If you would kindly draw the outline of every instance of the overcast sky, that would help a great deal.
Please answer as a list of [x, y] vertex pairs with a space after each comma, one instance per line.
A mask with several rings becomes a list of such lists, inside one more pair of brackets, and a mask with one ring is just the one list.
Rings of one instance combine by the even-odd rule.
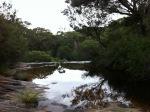
[[33, 25], [29, 26], [32, 28], [37, 27], [43, 27], [47, 29], [50, 29], [51, 32], [56, 33], [56, 32], [61, 30], [64, 31], [64, 30], [66, 31], [70, 30], [69, 23], [67, 20], [67, 17], [62, 14], [61, 11], [66, 8], [65, 0], [4, 0], [2, 1], [7, 1], [13, 4], [13, 9], [14, 7], [17, 11], [17, 15], [20, 19], [21, 17], [23, 21], [27, 21], [31, 23]]
[[[33, 28], [40, 27], [48, 29], [53, 33], [57, 33], [57, 31], [67, 31], [71, 30], [70, 26], [69, 25], [69, 21], [68, 21], [66, 16], [65, 16], [61, 13], [66, 7], [66, 5], [65, 0], [0, 0], [0, 2], [6, 1], [12, 4], [14, 9], [18, 10], [17, 11], [17, 17], [22, 18], [23, 21], [27, 21], [31, 23], [30, 28]], [[121, 17], [120, 15], [119, 15], [110, 16], [114, 19], [117, 19]]]

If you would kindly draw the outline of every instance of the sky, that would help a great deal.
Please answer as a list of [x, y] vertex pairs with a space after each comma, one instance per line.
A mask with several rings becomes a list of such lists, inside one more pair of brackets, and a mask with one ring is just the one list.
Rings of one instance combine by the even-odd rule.
[[[31, 28], [33, 28], [40, 27], [48, 29], [53, 33], [55, 34], [59, 31], [72, 31], [72, 30], [69, 25], [69, 21], [68, 18], [61, 13], [67, 6], [67, 3], [66, 5], [65, 0], [0, 0], [0, 2], [6, 1], [7, 2], [12, 4], [14, 9], [18, 10], [17, 11], [17, 17], [21, 18], [23, 21], [27, 21], [32, 24], [28, 27]], [[123, 16], [117, 15], [112, 15], [114, 16], [110, 16], [115, 20], [119, 18]]]
[[17, 10], [17, 17], [22, 18], [23, 21], [27, 21], [31, 23], [31, 27], [30, 25], [29, 28], [33, 28], [40, 27], [48, 29], [52, 32], [55, 33], [57, 33], [57, 31], [68, 31], [72, 29], [69, 26], [69, 22], [66, 16], [65, 16], [60, 12], [63, 11], [66, 7], [65, 0], [2, 0], [10, 3], [14, 6], [12, 7]]

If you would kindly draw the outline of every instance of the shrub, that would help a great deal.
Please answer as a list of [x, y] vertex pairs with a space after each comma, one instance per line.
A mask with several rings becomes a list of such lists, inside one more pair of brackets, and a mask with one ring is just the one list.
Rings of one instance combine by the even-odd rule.
[[150, 50], [149, 52], [150, 46], [150, 41], [149, 39], [141, 38], [125, 38], [123, 39], [122, 39], [110, 46], [109, 50], [110, 52], [108, 54], [110, 58], [111, 55], [111, 63], [113, 68], [116, 69], [121, 68], [119, 69], [124, 70], [126, 71], [134, 74], [137, 73], [141, 73], [143, 74], [147, 69], [148, 71], [148, 66], [150, 66]]
[[62, 59], [57, 58], [59, 57], [56, 58], [52, 57], [51, 60], [53, 62], [58, 62]]
[[14, 79], [23, 81], [27, 81], [31, 79], [28, 78], [30, 78], [28, 74], [24, 72], [20, 72], [22, 71], [18, 72], [17, 72], [13, 75]]
[[1, 74], [5, 73], [8, 69], [9, 68], [5, 65], [0, 65], [0, 72]]
[[34, 91], [35, 90], [30, 89], [26, 89], [22, 91], [21, 91], [18, 96], [19, 100], [27, 106], [37, 106], [39, 98], [39, 93]]
[[50, 55], [43, 51], [30, 51], [26, 53], [24, 61], [29, 62], [48, 62], [52, 60], [52, 57]]
[[135, 76], [138, 75], [139, 77], [139, 75], [143, 77], [145, 73], [146, 74], [149, 74], [150, 72], [150, 40], [148, 37], [141, 35], [136, 35], [138, 34], [133, 32], [130, 28], [126, 27], [122, 27], [114, 30], [110, 30], [110, 31], [107, 36], [107, 46], [105, 49], [101, 49], [101, 50], [98, 57], [95, 59], [96, 63], [98, 63], [103, 66], [108, 67], [114, 70], [124, 71]]
[[72, 58], [72, 53], [71, 55], [72, 51], [72, 50], [69, 46], [65, 45], [66, 46], [60, 46], [58, 49], [58, 57], [62, 58], [60, 59], [64, 59], [71, 60]]
[[98, 49], [99, 51], [99, 43], [95, 40], [89, 39], [87, 40], [86, 40], [82, 42], [80, 48], [81, 46], [80, 53], [81, 51], [81, 56], [84, 58], [82, 59], [91, 60], [91, 58], [96, 56], [97, 54]]
[[[8, 67], [17, 62], [20, 61], [20, 60], [24, 54], [24, 53], [27, 49], [27, 42], [24, 34], [25, 34], [26, 29], [23, 22], [22, 23], [21, 19], [16, 18], [16, 13], [11, 13], [14, 12], [12, 8], [9, 5], [9, 4], [0, 3], [0, 36], [0, 66], [5, 66], [7, 65]], [[5, 10], [8, 9], [9, 7], [9, 10]]]

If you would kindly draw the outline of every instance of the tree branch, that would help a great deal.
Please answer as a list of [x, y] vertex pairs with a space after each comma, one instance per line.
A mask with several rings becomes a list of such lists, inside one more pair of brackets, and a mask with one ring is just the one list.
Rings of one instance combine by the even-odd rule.
[[122, 5], [126, 8], [131, 12], [134, 12], [133, 8], [132, 8], [130, 4], [129, 6], [129, 1], [127, 0], [118, 0], [121, 4]]

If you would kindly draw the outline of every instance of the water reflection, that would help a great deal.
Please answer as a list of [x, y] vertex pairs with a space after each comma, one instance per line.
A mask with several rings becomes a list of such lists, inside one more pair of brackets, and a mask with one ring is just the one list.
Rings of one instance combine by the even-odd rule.
[[72, 105], [80, 105], [78, 104], [82, 105], [82, 108], [96, 108], [105, 107], [107, 105], [107, 101], [104, 101], [105, 94], [105, 90], [101, 89], [100, 85], [101, 87], [101, 85], [96, 83], [96, 84], [87, 85], [83, 85], [74, 90], [75, 96], [73, 100], [72, 101]]
[[88, 76], [89, 72], [84, 70], [77, 70], [64, 68], [60, 66], [58, 68], [53, 71], [55, 72], [50, 73], [50, 74], [43, 78], [39, 77], [34, 79], [33, 82], [39, 85], [39, 86], [43, 86], [47, 88], [49, 88], [45, 90], [44, 96], [50, 100], [53, 103], [61, 104], [69, 106], [87, 108], [101, 108], [106, 107], [109, 103], [114, 102], [118, 102], [122, 105], [126, 106], [127, 108], [130, 104], [130, 101], [128, 101], [125, 99], [123, 94], [120, 94], [114, 91], [110, 87], [108, 84], [108, 82], [103, 79], [103, 78], [95, 76]]
[[49, 76], [48, 75], [53, 73], [54, 71], [55, 69], [56, 71], [57, 66], [41, 66], [39, 67], [35, 67], [27, 69], [18, 70], [15, 75], [15, 77], [14, 75], [15, 79], [20, 79], [21, 77], [22, 81], [25, 77], [26, 79], [25, 80], [31, 81], [31, 80], [36, 78], [43, 79], [47, 77], [45, 76]]
[[90, 76], [89, 72], [85, 70], [86, 64], [78, 63], [63, 63], [62, 66], [37, 66], [37, 65], [31, 68], [25, 70], [21, 70], [16, 73], [22, 76], [22, 74], [27, 76], [28, 80], [32, 80], [34, 84], [35, 83], [46, 88], [44, 95], [51, 103], [61, 104], [65, 105], [69, 107], [71, 106], [75, 107], [90, 108], [100, 108], [108, 106], [109, 103], [114, 102], [118, 102], [128, 107], [131, 103], [124, 98], [124, 94], [120, 94], [117, 92], [113, 91], [109, 85], [108, 86], [108, 81], [104, 80], [102, 77], [94, 76]]
[[[89, 74], [86, 74], [92, 76], [96, 74], [98, 74], [97, 76], [103, 77], [106, 81], [107, 80], [109, 86], [115, 90], [115, 92], [113, 91], [112, 93], [115, 95], [111, 95], [116, 99], [118, 99], [119, 102], [122, 102], [127, 101], [127, 104], [131, 105], [131, 107], [134, 107], [143, 108], [141, 109], [145, 111], [143, 112], [149, 112], [150, 110], [150, 82], [148, 76], [148, 75], [141, 80], [138, 76], [137, 78], [133, 77], [133, 74], [129, 74], [122, 71], [111, 70], [110, 68], [105, 68], [98, 65], [93, 64], [89, 64], [91, 65], [87, 68], [89, 70]], [[128, 99], [129, 101], [125, 100]], [[119, 97], [122, 96], [124, 97]], [[113, 93], [117, 93], [115, 94]]]
[[[128, 84], [123, 81], [124, 80], [121, 76], [120, 73], [115, 73], [111, 71], [111, 74], [108, 70], [104, 71], [101, 69], [97, 74], [102, 73], [105, 75], [100, 75], [96, 76], [92, 74], [90, 69], [90, 73], [87, 68], [87, 64], [77, 63], [62, 63], [61, 65], [64, 67], [58, 66], [37, 66], [30, 69], [18, 71], [17, 74], [21, 74], [28, 75], [28, 80], [32, 80], [35, 83], [46, 88], [44, 95], [48, 100], [49, 98], [48, 102], [50, 102], [54, 104], [62, 104], [67, 106], [87, 108], [100, 108], [107, 107], [109, 104], [114, 102], [121, 106], [126, 107], [133, 106], [133, 101], [135, 106], [137, 102], [137, 98], [134, 96], [130, 94], [128, 95], [130, 89], [125, 86]], [[118, 77], [118, 81], [115, 80], [117, 79], [113, 77]], [[131, 92], [135, 94], [134, 90]], [[114, 91], [114, 88], [118, 88], [116, 89]], [[148, 83], [147, 86], [149, 86]], [[149, 89], [149, 87], [146, 88]], [[126, 85], [124, 86], [121, 85]], [[126, 96], [131, 96], [129, 97]]]
[[100, 82], [91, 84], [89, 85], [86, 84], [76, 88], [74, 91], [75, 95], [74, 94], [74, 99], [72, 100], [72, 104], [75, 105], [79, 105], [83, 108], [103, 108], [109, 106], [110, 103], [114, 103], [115, 102], [119, 104], [117, 105], [121, 105], [125, 107], [130, 107], [131, 103], [131, 102], [126, 99], [125, 100], [124, 94], [119, 93], [115, 91], [113, 91], [108, 84], [108, 82], [102, 79]]
[[72, 104], [71, 101], [72, 100], [74, 99], [73, 94], [73, 90], [78, 87], [82, 85], [89, 84], [96, 82], [99, 82], [99, 78], [97, 77], [84, 77], [84, 74], [88, 72], [87, 71], [81, 70], [73, 70], [64, 68], [65, 72], [64, 74], [58, 72], [60, 71], [56, 70], [51, 74], [48, 75], [45, 79], [41, 79], [37, 78], [33, 80], [33, 82], [42, 86], [47, 86], [45, 87], [50, 88], [45, 91], [45, 96], [52, 101], [58, 103], [64, 104], [70, 106]]

